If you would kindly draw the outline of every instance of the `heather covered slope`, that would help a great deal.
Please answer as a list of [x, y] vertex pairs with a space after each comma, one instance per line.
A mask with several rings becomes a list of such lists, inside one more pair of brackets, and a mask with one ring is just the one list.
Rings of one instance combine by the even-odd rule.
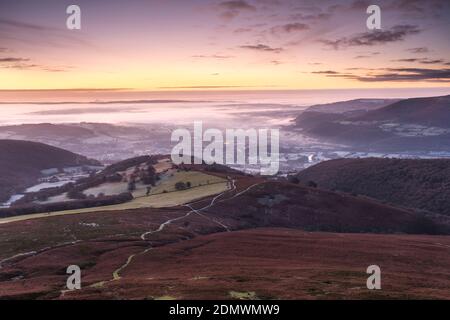
[[[236, 299], [252, 300], [267, 299], [273, 300], [282, 299], [450, 299], [450, 257], [447, 253], [450, 242], [450, 237], [434, 236], [312, 233], [284, 228], [270, 228], [239, 231], [213, 234], [156, 248], [138, 256], [123, 274], [123, 279], [101, 287], [91, 288], [65, 295], [65, 299], [90, 299], [94, 298], [111, 299], [127, 298], [132, 299]], [[382, 267], [382, 290], [366, 290], [366, 268], [375, 263]]]
[[364, 159], [340, 159], [323, 162], [300, 172], [297, 176], [302, 182], [313, 181], [321, 188], [366, 196], [395, 205], [425, 210], [441, 214], [450, 215], [450, 160], [446, 159], [427, 160], [423, 159], [395, 159], [368, 158]]
[[97, 161], [89, 159], [85, 157], [62, 149], [39, 143], [16, 140], [0, 140], [0, 201], [6, 201], [10, 195], [20, 191], [22, 189], [35, 183], [37, 178], [41, 175], [41, 170], [53, 168], [61, 168], [70, 166], [93, 165], [99, 165]]
[[400, 233], [423, 234], [450, 234], [450, 220], [445, 217], [428, 217], [413, 210], [406, 210], [383, 204], [373, 200], [313, 188], [309, 188], [288, 183], [272, 182], [266, 182], [253, 187], [239, 197], [238, 201], [228, 201], [218, 202], [213, 208], [205, 210], [226, 221], [238, 221], [237, 228], [274, 227], [285, 227], [311, 231], [374, 233]]
[[[386, 270], [389, 289], [373, 297], [417, 298], [422, 297], [448, 298], [447, 260], [441, 257], [448, 249], [448, 236], [397, 235], [400, 233], [437, 233], [439, 226], [445, 235], [445, 225], [438, 226], [436, 221], [424, 220], [418, 214], [347, 195], [280, 182], [268, 182], [258, 178], [228, 173], [214, 172], [218, 176], [231, 176], [233, 183], [232, 188], [214, 196], [209, 196], [186, 205], [160, 209], [146, 208], [39, 218], [23, 221], [0, 224], [0, 298], [59, 299], [86, 298], [118, 299], [201, 298], [224, 298], [237, 299], [242, 295], [251, 298], [319, 298], [336, 297], [368, 298], [370, 293], [365, 289], [366, 267], [379, 262]], [[82, 267], [82, 291], [64, 292], [67, 276], [64, 271], [72, 263]], [[420, 283], [420, 289], [406, 296], [402, 292], [412, 285], [402, 274], [406, 271]], [[369, 233], [396, 233], [396, 235], [347, 234], [343, 232]], [[335, 231], [339, 233], [322, 234], [308, 231]], [[415, 270], [412, 261], [421, 269]], [[258, 228], [271, 228], [261, 232]]]

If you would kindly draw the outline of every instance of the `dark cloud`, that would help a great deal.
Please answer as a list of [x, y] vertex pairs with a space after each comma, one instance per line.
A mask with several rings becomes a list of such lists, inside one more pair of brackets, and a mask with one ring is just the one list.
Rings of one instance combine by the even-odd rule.
[[21, 58], [9, 57], [5, 57], [7, 58], [0, 58], [0, 63], [14, 63], [25, 62], [29, 61], [29, 59]]
[[31, 64], [17, 63], [19, 64], [15, 64], [3, 66], [1, 67], [5, 69], [10, 69], [25, 70], [36, 69], [40, 67], [39, 65], [35, 64]]
[[213, 55], [196, 55], [192, 56], [193, 58], [210, 59], [229, 59], [234, 58], [234, 56], [226, 55], [222, 55], [217, 54]]
[[410, 68], [389, 68], [387, 73], [377, 74], [378, 75], [361, 76], [355, 78], [359, 81], [368, 82], [393, 81], [435, 81], [450, 82], [450, 69], [432, 69]]
[[354, 57], [354, 59], [361, 59], [370, 58], [372, 57], [380, 54], [380, 52], [373, 52], [369, 53], [360, 55]]
[[363, 82], [412, 82], [417, 81], [440, 82], [450, 82], [450, 69], [437, 69], [415, 68], [384, 68], [380, 69], [366, 69], [369, 70], [377, 70], [379, 73], [370, 72], [365, 75], [360, 75], [345, 73], [341, 73], [337, 71], [312, 72], [316, 74], [323, 74], [328, 77], [336, 77], [360, 81]]
[[271, 47], [267, 45], [263, 44], [259, 44], [255, 45], [244, 45], [239, 48], [265, 52], [270, 52], [279, 53], [283, 51], [283, 48], [277, 48]]
[[256, 11], [256, 7], [243, 0], [233, 0], [231, 1], [224, 1], [219, 3], [218, 6], [221, 10], [224, 10], [221, 15], [223, 17], [227, 19], [231, 19], [237, 16], [241, 12], [245, 11], [249, 12]]
[[219, 4], [220, 7], [230, 10], [249, 10], [251, 11], [256, 10], [256, 7], [250, 4], [243, 0], [236, 0], [232, 1], [224, 1], [220, 3]]
[[290, 33], [302, 31], [310, 29], [309, 28], [309, 26], [305, 24], [301, 23], [288, 23], [290, 24], [281, 25], [271, 28], [271, 32], [274, 34], [286, 33]]
[[392, 60], [390, 61], [397, 62], [416, 62], [420, 60], [421, 59], [411, 58], [407, 58], [405, 59], [400, 59]]
[[13, 20], [0, 18], [0, 26], [7, 27], [12, 27], [29, 30], [30, 31], [37, 31], [35, 30], [42, 31], [54, 31], [59, 29], [52, 28], [50, 27], [33, 24], [21, 22], [22, 21], [17, 21]]
[[406, 50], [406, 51], [417, 54], [426, 53], [430, 52], [428, 51], [430, 50], [426, 47], [419, 47], [415, 48], [411, 48]]
[[4, 58], [0, 58], [0, 68], [6, 69], [27, 70], [37, 69], [49, 72], [63, 72], [67, 71], [72, 67], [58, 67], [29, 63], [30, 59], [25, 58], [13, 57], [6, 57]]
[[331, 75], [339, 74], [339, 72], [330, 70], [326, 70], [328, 71], [316, 71], [312, 72], [312, 74], [316, 74]]
[[407, 58], [403, 59], [399, 59], [393, 60], [390, 61], [397, 62], [405, 62], [412, 63], [414, 62], [424, 64], [445, 64], [445, 61], [442, 59], [437, 59], [419, 58]]
[[361, 46], [371, 46], [400, 41], [404, 40], [408, 36], [417, 34], [422, 31], [416, 26], [412, 25], [398, 25], [393, 27], [389, 30], [378, 30], [357, 34], [348, 38], [344, 37], [336, 40], [331, 40], [323, 39], [318, 41], [322, 43], [337, 50], [343, 48]]
[[319, 22], [325, 20], [326, 20], [332, 17], [332, 15], [331, 13], [323, 12], [325, 13], [311, 14], [307, 14], [299, 13], [291, 15], [290, 19], [292, 20], [303, 21], [314, 22], [312, 23]]
[[444, 60], [440, 59], [430, 60], [432, 59], [421, 59], [419, 62], [423, 64], [443, 64], [444, 62]]

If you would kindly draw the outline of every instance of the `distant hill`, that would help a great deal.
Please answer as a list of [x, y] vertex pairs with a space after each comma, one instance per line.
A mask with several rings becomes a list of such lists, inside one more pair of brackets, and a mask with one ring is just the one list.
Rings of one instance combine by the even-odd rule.
[[324, 104], [314, 105], [305, 110], [308, 112], [335, 113], [340, 114], [344, 113], [365, 112], [376, 110], [382, 108], [400, 100], [396, 99], [353, 99], [355, 100], [341, 101], [332, 103]]
[[354, 121], [367, 121], [396, 122], [410, 124], [418, 124], [430, 127], [450, 128], [450, 96], [443, 96], [441, 97], [421, 98], [417, 98], [402, 100], [391, 104], [383, 108], [371, 111], [365, 114], [351, 119]]
[[147, 150], [149, 146], [148, 141], [152, 141], [152, 151], [159, 153], [165, 146], [164, 142], [170, 140], [170, 131], [164, 126], [138, 126], [116, 125], [104, 123], [93, 123], [84, 122], [80, 123], [60, 124], [42, 123], [0, 126], [0, 139], [19, 140], [23, 140], [43, 143], [57, 147], [92, 158], [101, 160], [109, 163], [129, 158], [130, 154], [135, 154], [136, 150]]
[[43, 123], [38, 124], [28, 124], [5, 126], [0, 126], [0, 134], [9, 134], [17, 136], [22, 136], [27, 139], [32, 138], [36, 139], [41, 138], [54, 138], [60, 136], [62, 136], [74, 139], [75, 138], [82, 138], [86, 139], [95, 136], [93, 132], [87, 128], [78, 127], [70, 125], [57, 124]]
[[389, 203], [405, 207], [416, 208], [450, 216], [450, 160], [444, 159], [431, 160], [397, 159], [368, 158], [364, 159], [340, 159], [323, 162], [302, 171], [297, 176], [301, 182], [313, 181], [321, 188], [336, 191], [340, 191], [359, 195], [363, 195]]
[[4, 202], [13, 194], [21, 191], [25, 188], [34, 184], [41, 174], [41, 170], [53, 168], [61, 168], [70, 166], [91, 165], [100, 165], [97, 161], [89, 159], [85, 157], [62, 149], [39, 143], [26, 141], [14, 140], [0, 140], [0, 201]]
[[363, 102], [355, 100], [327, 105], [311, 107], [301, 114], [295, 120], [295, 128], [305, 134], [331, 142], [338, 143], [369, 150], [384, 151], [408, 151], [415, 150], [450, 151], [450, 96], [407, 99], [383, 105], [390, 100], [381, 100], [376, 103]]

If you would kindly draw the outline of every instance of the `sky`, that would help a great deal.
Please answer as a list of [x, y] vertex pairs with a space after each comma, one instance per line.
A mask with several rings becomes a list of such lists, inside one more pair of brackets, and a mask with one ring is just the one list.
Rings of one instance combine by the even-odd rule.
[[[333, 1], [323, 0], [240, 0], [227, 1], [215, 0], [130, 0], [126, 1], [110, 0], [0, 0], [0, 90], [69, 90], [73, 89], [132, 90], [265, 90], [304, 89], [450, 87], [450, 0], [384, 0], [380, 1], [350, 0]], [[381, 7], [382, 30], [369, 30], [366, 25], [367, 8], [372, 3]], [[76, 3], [81, 9], [81, 30], [69, 30], [66, 26], [66, 7]]]

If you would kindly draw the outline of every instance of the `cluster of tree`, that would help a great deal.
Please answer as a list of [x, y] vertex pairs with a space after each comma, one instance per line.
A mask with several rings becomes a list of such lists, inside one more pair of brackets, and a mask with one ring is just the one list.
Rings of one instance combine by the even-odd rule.
[[122, 194], [110, 196], [105, 196], [74, 201], [63, 202], [44, 204], [29, 204], [18, 206], [8, 208], [0, 209], [0, 217], [4, 218], [29, 214], [50, 212], [97, 207], [118, 204], [127, 202], [133, 199], [132, 193], [122, 193]]
[[127, 170], [129, 168], [137, 166], [143, 163], [145, 163], [151, 166], [152, 165], [157, 163], [157, 158], [153, 156], [152, 156], [144, 155], [146, 156], [141, 156], [129, 159], [124, 160], [111, 165], [107, 167], [103, 170], [104, 175], [114, 174], [118, 172]]
[[52, 168], [62, 168], [72, 166], [95, 165], [102, 165], [98, 162], [65, 150], [39, 143], [26, 141], [12, 140], [0, 140], [0, 203], [8, 200], [11, 195], [22, 192], [23, 190], [36, 184], [39, 177], [41, 177], [41, 170]]
[[185, 183], [180, 181], [175, 184], [175, 189], [179, 191], [188, 189], [192, 187], [191, 181], [190, 183], [189, 181]]
[[[89, 177], [83, 178], [74, 183], [70, 183], [63, 186], [44, 189], [37, 192], [29, 193], [12, 205], [17, 206], [23, 205], [37, 201], [46, 201], [51, 197], [66, 193], [69, 199], [78, 200], [84, 200], [90, 198], [83, 192], [86, 190], [108, 182], [112, 183], [124, 181], [124, 177], [118, 172], [125, 171], [129, 168], [135, 166], [135, 170], [128, 182], [128, 191], [131, 192], [136, 189], [136, 182], [139, 178], [144, 184], [155, 186], [156, 182], [160, 179], [155, 170], [153, 164], [157, 163], [157, 157], [151, 156], [141, 156], [134, 158], [125, 160], [112, 165], [106, 168], [101, 172], [96, 174], [92, 173]], [[146, 169], [142, 169], [138, 166], [144, 163], [146, 164]]]
[[428, 211], [441, 214], [450, 215], [450, 159], [406, 159], [366, 158], [364, 159], [340, 159], [323, 162], [300, 172], [296, 177], [302, 181], [314, 180], [320, 188], [373, 198], [389, 204]]
[[184, 171], [187, 172], [191, 171], [192, 167], [193, 166], [187, 165], [186, 165], [183, 163], [177, 166], [174, 167], [176, 168], [178, 172]]
[[122, 181], [122, 176], [119, 174], [104, 175], [100, 173], [101, 174], [94, 175], [88, 176], [90, 177], [80, 179], [77, 183], [69, 183], [62, 186], [43, 189], [39, 191], [25, 194], [22, 198], [16, 201], [13, 206], [22, 205], [36, 201], [46, 201], [51, 197], [66, 193], [69, 199], [79, 200], [88, 198], [83, 192], [83, 191], [90, 188], [98, 186], [106, 182], [118, 182]]
[[147, 195], [149, 195], [151, 188], [150, 186], [155, 186], [156, 184], [156, 180], [157, 182], [160, 178], [153, 166], [154, 165], [147, 164], [147, 167], [143, 168], [141, 168], [138, 166], [135, 167], [134, 171], [130, 176], [128, 180], [128, 186], [127, 188], [129, 192], [135, 191], [136, 189], [136, 182], [139, 180], [144, 184], [148, 186], [147, 189]]
[[48, 198], [68, 192], [73, 188], [74, 188], [74, 184], [73, 183], [69, 183], [63, 186], [48, 188], [35, 192], [31, 192], [26, 194], [20, 199], [13, 203], [13, 206], [18, 206], [26, 204], [35, 201], [44, 201], [48, 200]]
[[156, 174], [156, 170], [154, 169], [153, 165], [147, 165], [146, 169], [141, 169], [136, 172], [136, 173], [140, 179], [143, 184], [148, 185], [154, 186], [156, 185], [156, 181], [159, 180], [159, 176]]
[[296, 184], [312, 188], [316, 188], [319, 186], [315, 182], [311, 180], [304, 182], [300, 180], [297, 176], [293, 176], [291, 175], [287, 177], [288, 182], [295, 184]]

